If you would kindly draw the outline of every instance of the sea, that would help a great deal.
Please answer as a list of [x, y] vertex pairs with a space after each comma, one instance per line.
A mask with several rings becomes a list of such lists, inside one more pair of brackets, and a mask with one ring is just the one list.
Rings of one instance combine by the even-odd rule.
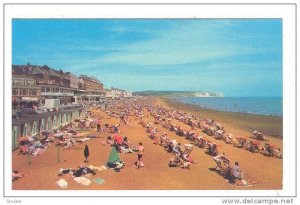
[[262, 115], [283, 116], [283, 101], [282, 97], [178, 97], [173, 99], [175, 101], [187, 104], [190, 104], [198, 106], [202, 108], [224, 111], [241, 113], [258, 114]]

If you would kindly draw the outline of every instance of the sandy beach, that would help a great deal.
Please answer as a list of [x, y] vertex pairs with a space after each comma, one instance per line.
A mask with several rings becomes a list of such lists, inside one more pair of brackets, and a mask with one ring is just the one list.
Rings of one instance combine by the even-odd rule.
[[194, 113], [198, 115], [202, 115], [208, 118], [215, 119], [216, 121], [220, 121], [230, 126], [230, 124], [234, 124], [234, 126], [243, 129], [250, 130], [257, 129], [273, 137], [282, 139], [283, 133], [283, 118], [278, 116], [265, 115], [253, 114], [249, 114], [233, 112], [227, 112], [209, 109], [205, 109], [195, 105], [175, 102], [176, 101], [169, 99], [165, 98], [161, 100], [163, 100], [167, 105], [171, 107], [175, 107], [181, 110], [185, 110], [185, 111]]
[[[265, 156], [258, 153], [253, 153], [244, 149], [238, 148], [219, 140], [217, 142], [221, 152], [225, 152], [232, 162], [238, 161], [243, 172], [246, 180], [255, 182], [250, 186], [232, 186], [221, 176], [213, 170], [215, 163], [211, 156], [205, 153], [206, 149], [201, 148], [194, 146], [191, 154], [193, 158], [197, 163], [191, 165], [191, 169], [171, 168], [168, 165], [169, 160], [173, 155], [167, 152], [161, 146], [153, 144], [153, 140], [150, 139], [144, 127], [139, 124], [139, 118], [135, 116], [129, 116], [129, 125], [120, 125], [119, 130], [122, 137], [126, 136], [132, 144], [136, 145], [141, 141], [145, 149], [143, 159], [145, 167], [140, 169], [135, 168], [134, 163], [137, 159], [137, 153], [120, 153], [119, 156], [125, 163], [125, 167], [118, 172], [109, 169], [96, 172], [96, 175], [88, 177], [93, 182], [87, 186], [81, 185], [74, 181], [70, 175], [57, 176], [60, 168], [77, 168], [79, 164], [84, 164], [84, 159], [83, 152], [85, 144], [89, 145], [90, 156], [88, 165], [100, 166], [105, 165], [108, 159], [111, 149], [110, 145], [103, 145], [103, 141], [112, 134], [103, 132], [97, 133], [95, 128], [86, 131], [86, 133], [95, 135], [100, 138], [94, 138], [86, 142], [78, 143], [67, 150], [61, 150], [61, 154], [60, 163], [57, 163], [57, 147], [53, 144], [46, 149], [46, 152], [36, 157], [31, 156], [32, 164], [28, 165], [26, 155], [19, 154], [19, 150], [12, 151], [12, 169], [17, 170], [26, 176], [12, 183], [12, 190], [62, 190], [56, 183], [59, 179], [65, 179], [68, 183], [67, 190], [240, 190], [244, 189], [249, 190], [275, 190], [282, 189], [283, 165], [283, 159]], [[249, 139], [251, 135], [248, 130], [253, 129], [262, 130], [270, 140], [268, 140], [274, 144], [282, 150], [282, 119], [277, 117], [234, 113], [200, 109], [192, 106], [160, 99], [156, 99], [156, 104], [169, 108], [173, 108], [203, 116], [203, 117], [213, 119], [223, 125], [227, 133], [231, 133], [235, 136], [243, 136]], [[106, 113], [96, 108], [91, 111], [96, 115], [102, 118], [101, 125], [108, 124], [115, 124], [119, 123], [119, 119], [109, 117]], [[155, 125], [158, 129], [159, 133], [166, 132], [170, 138], [175, 139], [182, 144], [190, 143], [188, 140], [165, 128], [160, 124]], [[152, 115], [147, 115], [142, 119], [147, 123], [153, 123], [154, 119]], [[191, 127], [172, 118], [172, 121], [188, 130]], [[208, 136], [199, 130], [195, 131], [201, 135], [213, 140], [213, 136]], [[101, 184], [93, 183], [96, 179], [102, 178], [105, 182]]]

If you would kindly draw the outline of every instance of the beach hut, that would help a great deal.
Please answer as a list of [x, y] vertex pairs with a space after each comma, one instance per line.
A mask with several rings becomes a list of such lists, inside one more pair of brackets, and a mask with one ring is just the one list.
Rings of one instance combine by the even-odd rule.
[[12, 126], [12, 147], [13, 149], [17, 148], [18, 144], [18, 126]]

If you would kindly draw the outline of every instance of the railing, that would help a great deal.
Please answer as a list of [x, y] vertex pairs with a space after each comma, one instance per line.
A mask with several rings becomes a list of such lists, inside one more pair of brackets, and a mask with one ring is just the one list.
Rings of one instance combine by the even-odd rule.
[[60, 93], [56, 92], [41, 92], [41, 95], [44, 96], [68, 96], [73, 97], [74, 95], [74, 93], [62, 93], [58, 92]]

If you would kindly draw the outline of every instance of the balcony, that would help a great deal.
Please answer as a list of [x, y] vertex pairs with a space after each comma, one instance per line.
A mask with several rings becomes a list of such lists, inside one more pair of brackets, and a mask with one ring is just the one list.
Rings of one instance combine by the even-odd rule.
[[41, 96], [66, 96], [73, 97], [74, 95], [74, 93], [68, 93], [54, 92], [41, 92]]

